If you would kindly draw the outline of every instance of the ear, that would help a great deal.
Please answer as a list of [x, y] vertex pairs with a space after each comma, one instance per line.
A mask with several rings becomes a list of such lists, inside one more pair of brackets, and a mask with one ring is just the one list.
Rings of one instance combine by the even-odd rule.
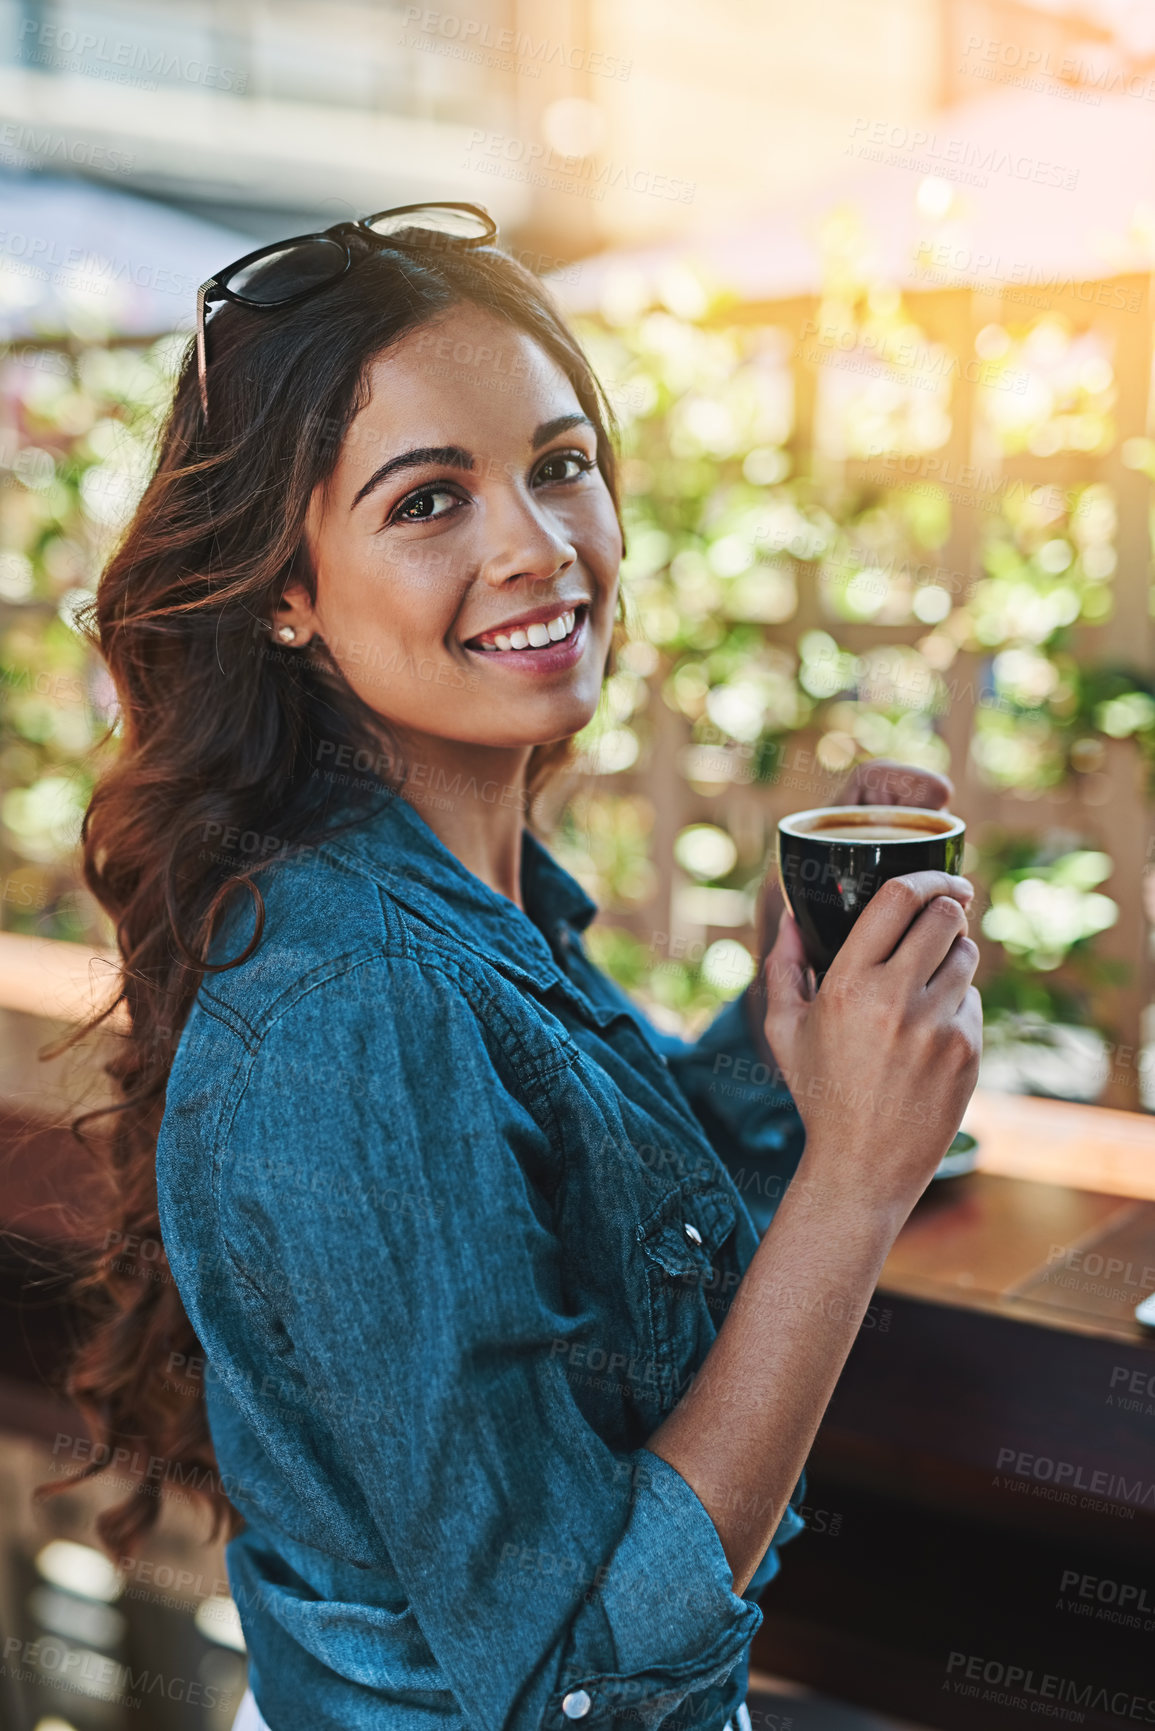
[[287, 582], [274, 609], [271, 626], [274, 636], [282, 627], [291, 626], [296, 633], [295, 646], [302, 646], [320, 632], [312, 597], [315, 586], [308, 581], [311, 557], [303, 538], [302, 543], [291, 563]]

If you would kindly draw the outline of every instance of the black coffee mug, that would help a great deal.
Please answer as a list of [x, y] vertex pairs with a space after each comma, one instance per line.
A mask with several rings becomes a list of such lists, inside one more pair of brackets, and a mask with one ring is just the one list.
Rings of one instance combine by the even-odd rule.
[[785, 898], [796, 921], [807, 958], [820, 983], [867, 903], [884, 883], [895, 877], [930, 868], [958, 874], [961, 866], [966, 823], [948, 812], [912, 807], [863, 805], [823, 808], [794, 813], [779, 822], [777, 847], [780, 881]]

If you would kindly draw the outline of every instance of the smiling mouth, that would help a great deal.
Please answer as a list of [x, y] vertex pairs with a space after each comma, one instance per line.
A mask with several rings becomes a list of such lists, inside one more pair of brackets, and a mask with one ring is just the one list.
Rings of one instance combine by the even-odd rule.
[[505, 631], [488, 632], [468, 640], [464, 647], [490, 653], [512, 651], [531, 655], [537, 651], [551, 648], [574, 635], [588, 612], [588, 603], [581, 603], [575, 608], [560, 610], [551, 618]]

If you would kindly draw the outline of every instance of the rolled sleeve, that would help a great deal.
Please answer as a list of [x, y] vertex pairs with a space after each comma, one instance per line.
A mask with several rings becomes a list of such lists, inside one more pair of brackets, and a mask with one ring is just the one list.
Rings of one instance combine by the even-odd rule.
[[[625, 1532], [606, 1569], [599, 1591], [608, 1627], [613, 1632], [616, 1657], [612, 1671], [582, 1672], [584, 1632], [580, 1627], [565, 1658], [563, 1688], [570, 1694], [582, 1689], [590, 1698], [589, 1718], [626, 1714], [653, 1726], [673, 1712], [687, 1695], [725, 1680], [746, 1651], [763, 1617], [758, 1607], [733, 1593], [731, 1571], [713, 1521], [693, 1489], [665, 1459], [644, 1449], [628, 1459], [636, 1490]], [[550, 1705], [566, 1711], [564, 1694]]]
[[[501, 1031], [482, 1024], [454, 979], [422, 962], [387, 955], [305, 994], [263, 1036], [240, 1110], [251, 1121], [221, 1175], [221, 1232], [246, 1287], [277, 1293], [287, 1370], [315, 1393], [312, 1412], [361, 1390], [315, 1443], [363, 1500], [431, 1653], [477, 1731], [561, 1731], [578, 1719], [597, 1725], [625, 1712], [644, 1731], [657, 1727], [688, 1695], [720, 1683], [743, 1659], [762, 1612], [734, 1591], [723, 1546], [705, 1507], [679, 1474], [651, 1451], [613, 1452], [581, 1413], [558, 1349], [582, 1324], [566, 1310], [562, 1255], [546, 1193], [556, 1157], [521, 1095], [507, 1084], [518, 1054], [501, 1050]], [[286, 1149], [310, 1170], [308, 1191], [295, 1189], [291, 1170], [251, 1150]], [[339, 1229], [323, 1199], [339, 1195], [354, 1200]], [[301, 1055], [324, 1050], [325, 1068], [302, 1072]]]

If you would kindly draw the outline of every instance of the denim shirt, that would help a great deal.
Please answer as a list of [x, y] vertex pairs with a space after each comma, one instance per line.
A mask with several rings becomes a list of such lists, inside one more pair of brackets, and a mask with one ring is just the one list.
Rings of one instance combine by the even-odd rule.
[[[596, 906], [529, 830], [523, 838], [523, 912], [461, 865], [407, 800], [386, 794], [368, 817], [260, 874], [267, 921], [255, 953], [237, 969], [206, 975], [178, 1044], [157, 1150], [160, 1218], [171, 1271], [203, 1349], [207, 1410], [223, 1486], [246, 1524], [226, 1553], [258, 1704], [273, 1731], [437, 1726], [484, 1731], [565, 1731], [577, 1718], [609, 1731], [720, 1727], [744, 1698], [749, 1644], [763, 1617], [756, 1597], [779, 1568], [775, 1547], [801, 1530], [802, 1480], [747, 1591], [737, 1596], [716, 1527], [686, 1480], [644, 1445], [700, 1367], [802, 1148], [802, 1125], [790, 1098], [769, 1084], [735, 1000], [694, 1045], [662, 1035], [586, 955], [580, 936]], [[253, 933], [253, 905], [240, 895], [213, 943], [212, 960], [238, 955]]]

